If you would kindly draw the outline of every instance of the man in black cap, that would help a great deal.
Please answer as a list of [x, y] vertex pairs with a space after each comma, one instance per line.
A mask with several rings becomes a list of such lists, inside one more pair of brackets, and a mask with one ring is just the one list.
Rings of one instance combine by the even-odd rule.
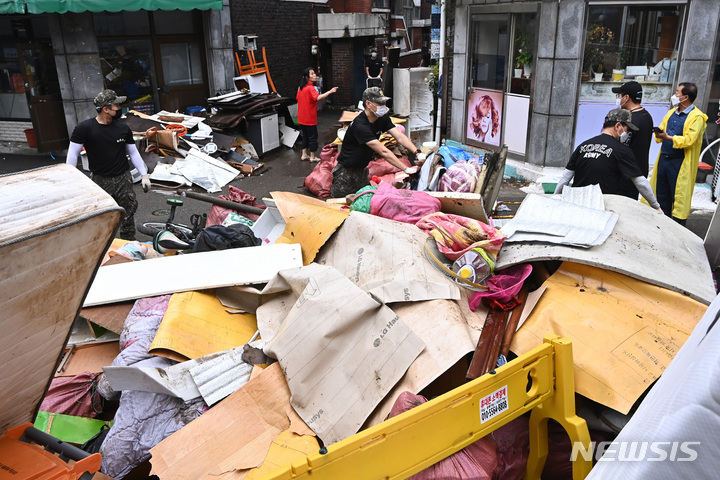
[[[630, 81], [619, 87], [612, 88], [612, 92], [617, 94], [616, 107], [632, 112], [632, 123], [639, 129], [636, 131], [630, 131], [628, 137], [628, 145], [633, 152], [638, 165], [643, 176], [647, 178], [649, 170], [649, 151], [652, 138], [652, 130], [654, 123], [651, 115], [641, 104], [643, 93], [642, 87], [637, 81]], [[630, 184], [628, 186], [629, 192], [635, 189], [634, 185]], [[637, 200], [637, 191], [635, 191], [635, 197]]]
[[134, 214], [138, 208], [127, 156], [142, 176], [142, 186], [145, 193], [151, 188], [147, 168], [135, 145], [131, 129], [125, 123], [116, 122], [122, 116], [120, 104], [126, 101], [126, 96], [119, 96], [112, 90], [104, 90], [95, 97], [93, 102], [97, 112], [97, 116], [84, 121], [77, 125], [72, 134], [65, 163], [76, 166], [83, 146], [85, 148], [92, 180], [107, 192], [125, 211], [124, 219], [119, 231], [120, 239], [135, 240]]
[[621, 195], [636, 199], [636, 194], [629, 190], [626, 180], [630, 180], [634, 186], [653, 208], [662, 212], [648, 181], [641, 173], [631, 150], [624, 143], [629, 131], [637, 132], [637, 128], [631, 121], [631, 115], [629, 111], [618, 108], [610, 111], [605, 118], [602, 133], [580, 144], [573, 153], [554, 193], [562, 193], [562, 189], [574, 178], [573, 187], [581, 187], [595, 184], [599, 184], [603, 194], [610, 194]]
[[410, 152], [413, 152], [418, 159], [422, 159], [421, 153], [411, 140], [394, 125], [389, 117], [386, 102], [391, 98], [384, 96], [380, 87], [370, 87], [364, 91], [362, 99], [365, 109], [352, 121], [345, 134], [337, 164], [333, 171], [333, 180], [331, 188], [331, 195], [337, 198], [356, 193], [360, 188], [369, 185], [368, 165], [376, 153], [392, 165], [408, 174], [417, 173], [417, 167], [407, 167], [398, 159], [396, 155], [379, 141], [380, 135], [385, 132], [389, 133], [404, 147]]

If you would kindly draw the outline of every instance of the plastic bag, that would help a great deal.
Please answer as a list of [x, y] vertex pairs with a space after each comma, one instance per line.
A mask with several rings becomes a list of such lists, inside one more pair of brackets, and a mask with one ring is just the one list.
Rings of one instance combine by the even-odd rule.
[[489, 278], [486, 283], [488, 291], [476, 292], [469, 298], [469, 305], [471, 310], [475, 311], [484, 300], [493, 302], [493, 306], [497, 306], [503, 309], [503, 305], [507, 305], [511, 308], [516, 305], [515, 297], [520, 291], [525, 281], [532, 271], [532, 266], [529, 264], [520, 264], [505, 269], [496, 275]]
[[316, 165], [311, 173], [304, 179], [304, 187], [315, 195], [320, 198], [326, 198], [330, 197], [330, 190], [333, 178], [332, 171], [336, 165], [339, 154], [338, 145], [330, 143], [324, 146], [320, 153], [320, 162]]
[[449, 167], [445, 173], [440, 179], [438, 191], [447, 192], [459, 192], [470, 193], [474, 192], [480, 175], [481, 165], [475, 160], [471, 161], [459, 160]]

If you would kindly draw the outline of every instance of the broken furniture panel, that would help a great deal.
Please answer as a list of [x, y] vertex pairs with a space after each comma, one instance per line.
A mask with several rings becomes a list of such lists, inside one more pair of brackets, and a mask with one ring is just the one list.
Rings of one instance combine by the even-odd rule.
[[0, 349], [3, 353], [5, 373], [0, 379], [0, 435], [13, 427], [32, 421], [60, 360], [67, 338], [100, 262], [112, 239], [124, 212], [111, 197], [76, 168], [64, 164], [0, 177], [0, 209], [2, 216], [0, 227], [0, 309], [3, 313], [0, 323]]

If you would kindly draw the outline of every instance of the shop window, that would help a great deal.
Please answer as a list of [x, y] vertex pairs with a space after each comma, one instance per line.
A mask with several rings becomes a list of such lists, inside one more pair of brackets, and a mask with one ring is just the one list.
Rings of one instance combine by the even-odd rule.
[[160, 45], [163, 72], [166, 85], [171, 86], [202, 84], [203, 82], [202, 68], [199, 43], [169, 43]]
[[509, 41], [508, 37], [509, 27], [508, 15], [500, 14], [473, 15], [471, 42], [470, 48], [472, 53], [470, 87], [500, 90], [504, 90], [505, 74], [508, 63], [508, 55]]
[[674, 83], [684, 10], [684, 5], [634, 6], [591, 6], [588, 13], [582, 74], [584, 81], [609, 81], [622, 82], [632, 79], [649, 82]]
[[102, 40], [98, 42], [105, 88], [112, 89], [120, 95], [127, 96], [133, 107], [147, 103], [152, 103], [152, 98], [155, 88], [154, 72], [152, 56], [152, 49], [150, 40], [123, 40]]
[[114, 13], [106, 12], [93, 13], [96, 36], [143, 36], [150, 34], [150, 21], [148, 11], [136, 11], [132, 12], [126, 11]]
[[510, 93], [526, 95], [530, 95], [531, 79], [533, 70], [535, 46], [536, 17], [536, 13], [523, 13], [514, 15], [515, 29], [513, 41], [513, 59], [512, 78], [510, 84]]

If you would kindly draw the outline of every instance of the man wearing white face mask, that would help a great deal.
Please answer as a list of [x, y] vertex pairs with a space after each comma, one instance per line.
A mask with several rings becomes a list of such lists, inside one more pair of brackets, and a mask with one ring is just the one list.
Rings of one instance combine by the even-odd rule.
[[370, 87], [364, 91], [362, 99], [365, 109], [355, 118], [346, 131], [336, 167], [333, 170], [333, 180], [331, 190], [331, 196], [337, 198], [356, 193], [360, 188], [369, 185], [368, 165], [376, 153], [392, 165], [408, 174], [417, 173], [417, 167], [408, 167], [398, 159], [396, 155], [379, 141], [380, 135], [385, 132], [391, 134], [401, 145], [421, 159], [421, 153], [408, 137], [401, 132], [391, 121], [386, 103], [390, 98], [385, 96], [379, 87]]
[[[642, 85], [635, 81], [625, 82], [622, 86], [612, 88], [612, 92], [617, 94], [616, 107], [632, 112], [632, 123], [639, 128], [636, 132], [630, 130], [627, 144], [633, 152], [637, 163], [643, 176], [647, 178], [649, 171], [649, 152], [652, 135], [652, 131], [654, 123], [651, 115], [641, 104], [643, 93]], [[631, 190], [636, 190], [630, 181], [628, 187]], [[637, 191], [635, 197], [637, 200]]]
[[621, 195], [637, 199], [637, 195], [634, 190], [629, 189], [627, 180], [631, 180], [632, 184], [649, 203], [652, 207], [661, 212], [660, 206], [655, 197], [648, 181], [642, 174], [636, 162], [632, 151], [624, 143], [628, 135], [628, 130], [637, 131], [637, 127], [631, 122], [632, 116], [629, 111], [618, 108], [610, 111], [605, 118], [602, 133], [580, 144], [573, 153], [554, 193], [559, 194], [566, 185], [574, 178], [573, 187], [581, 187], [595, 184], [599, 184], [603, 193]]
[[662, 144], [661, 150], [650, 179], [650, 183], [653, 187], [664, 213], [684, 226], [690, 211], [691, 203], [705, 128], [708, 117], [693, 104], [697, 95], [697, 87], [694, 83], [682, 82], [671, 99], [673, 107], [665, 116], [655, 134], [655, 141]]

